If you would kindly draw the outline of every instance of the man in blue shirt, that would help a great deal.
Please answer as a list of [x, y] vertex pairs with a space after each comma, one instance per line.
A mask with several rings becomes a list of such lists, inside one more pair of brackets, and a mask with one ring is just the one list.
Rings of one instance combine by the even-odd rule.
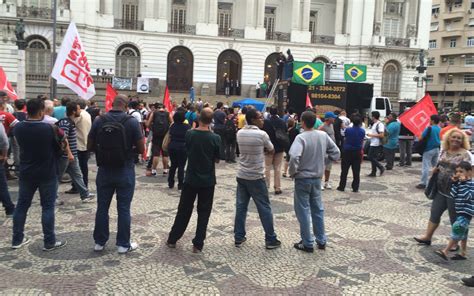
[[384, 155], [386, 160], [386, 164], [385, 168], [388, 170], [392, 170], [394, 165], [395, 153], [397, 146], [399, 138], [400, 130], [400, 124], [397, 120], [397, 116], [395, 113], [391, 113], [387, 118], [387, 125], [386, 129], [388, 133], [387, 143], [383, 145]]
[[423, 189], [427, 186], [428, 182], [428, 175], [431, 170], [437, 163], [440, 150], [440, 134], [441, 128], [439, 127], [440, 117], [437, 115], [433, 115], [430, 117], [431, 121], [431, 125], [424, 130], [420, 139], [421, 142], [427, 136], [427, 143], [422, 156], [422, 172], [421, 183], [415, 187], [419, 189]]
[[13, 217], [13, 230], [12, 249], [18, 249], [30, 242], [30, 239], [24, 235], [24, 226], [26, 221], [27, 213], [35, 193], [39, 189], [42, 212], [42, 216], [41, 220], [44, 237], [44, 251], [49, 251], [66, 246], [66, 240], [58, 241], [56, 238], [54, 229], [55, 225], [55, 202], [58, 186], [58, 161], [63, 144], [67, 143], [64, 133], [58, 128], [49, 124], [42, 122], [44, 114], [44, 101], [40, 98], [37, 98], [28, 100], [27, 105], [28, 119], [15, 125], [14, 135], [17, 140], [20, 147], [19, 195], [17, 205]]
[[70, 99], [66, 97], [65, 97], [61, 99], [61, 106], [54, 107], [53, 116], [55, 118], [58, 120], [59, 120], [66, 117], [66, 106], [69, 101], [70, 103]]
[[99, 142], [98, 136], [103, 132], [102, 127], [105, 123], [113, 122], [121, 124], [125, 131], [126, 140], [125, 143], [127, 152], [126, 159], [122, 165], [99, 165], [96, 181], [97, 193], [97, 208], [94, 232], [93, 236], [95, 241], [95, 246], [94, 250], [98, 252], [104, 250], [105, 245], [109, 238], [109, 208], [114, 194], [116, 192], [118, 217], [118, 226], [116, 243], [119, 254], [125, 254], [138, 248], [138, 244], [131, 242], [130, 237], [130, 230], [131, 220], [130, 209], [135, 187], [134, 153], [143, 154], [144, 150], [144, 141], [139, 122], [131, 116], [127, 115], [128, 98], [124, 95], [117, 95], [114, 100], [111, 111], [95, 120], [89, 135], [88, 144], [88, 150], [99, 152], [100, 148], [95, 144]]

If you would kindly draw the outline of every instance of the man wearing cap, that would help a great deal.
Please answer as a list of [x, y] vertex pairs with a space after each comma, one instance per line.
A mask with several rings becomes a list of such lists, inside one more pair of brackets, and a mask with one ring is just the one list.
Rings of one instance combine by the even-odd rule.
[[[333, 112], [326, 112], [324, 118], [324, 124], [319, 127], [319, 130], [324, 131], [331, 139], [335, 144], [336, 142], [334, 126], [334, 122], [337, 117], [337, 115]], [[320, 187], [322, 190], [327, 189], [332, 189], [332, 188], [329, 182], [331, 169], [332, 167], [332, 161], [327, 157], [325, 157], [325, 169], [324, 173], [325, 179], [324, 185]]]

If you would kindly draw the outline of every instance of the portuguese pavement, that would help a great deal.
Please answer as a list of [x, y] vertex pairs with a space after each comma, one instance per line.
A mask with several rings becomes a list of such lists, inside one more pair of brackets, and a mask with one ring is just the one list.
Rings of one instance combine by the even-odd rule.
[[[26, 234], [32, 238], [32, 243], [16, 251], [10, 249], [12, 221], [0, 213], [0, 294], [45, 295], [78, 294], [224, 294], [268, 295], [281, 294], [356, 295], [411, 294], [422, 295], [474, 295], [474, 290], [462, 285], [460, 278], [474, 274], [474, 239], [469, 238], [470, 259], [465, 261], [445, 261], [435, 255], [433, 251], [445, 245], [450, 230], [446, 212], [431, 246], [419, 246], [411, 238], [423, 232], [429, 215], [430, 203], [419, 190], [414, 189], [421, 174], [419, 161], [413, 167], [395, 168], [376, 178], [365, 177], [369, 164], [365, 161], [363, 165], [360, 193], [325, 190], [322, 195], [325, 204], [326, 226], [329, 239], [326, 251], [315, 250], [314, 254], [304, 253], [293, 248], [293, 243], [299, 241], [299, 226], [293, 211], [293, 183], [289, 178], [282, 178], [283, 195], [270, 195], [277, 235], [282, 242], [282, 248], [267, 251], [264, 246], [264, 235], [255, 206], [251, 203], [247, 223], [247, 242], [240, 248], [234, 247], [233, 234], [237, 165], [221, 164], [217, 166], [217, 186], [204, 251], [199, 254], [192, 253], [191, 241], [196, 222], [194, 213], [187, 232], [175, 249], [170, 249], [164, 244], [175, 217], [180, 191], [168, 189], [165, 176], [145, 177], [143, 167], [137, 167], [136, 189], [132, 207], [132, 237], [139, 245], [139, 250], [125, 255], [118, 255], [115, 246], [116, 217], [115, 202], [111, 205], [111, 239], [103, 253], [93, 252], [92, 234], [96, 203], [82, 204], [78, 196], [61, 194], [69, 188], [67, 184], [60, 185], [60, 192], [65, 204], [56, 208], [56, 237], [68, 239], [67, 247], [51, 252], [43, 252], [39, 199], [35, 198], [28, 216]], [[340, 170], [338, 164], [333, 166], [332, 185], [336, 187]], [[17, 200], [18, 186], [14, 181], [8, 183], [13, 199]], [[90, 175], [94, 178], [97, 167], [90, 165]], [[95, 193], [95, 183], [91, 180], [91, 190]]]

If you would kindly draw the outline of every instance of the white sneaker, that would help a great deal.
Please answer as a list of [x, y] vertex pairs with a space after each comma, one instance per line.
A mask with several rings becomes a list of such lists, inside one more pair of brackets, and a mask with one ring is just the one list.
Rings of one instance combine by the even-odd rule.
[[156, 176], [157, 174], [157, 172], [154, 168], [151, 173], [152, 176]]
[[325, 187], [322, 183], [321, 186], [321, 191], [324, 191]]
[[94, 249], [95, 252], [100, 252], [104, 250], [105, 246], [106, 245], [95, 244]]
[[329, 182], [325, 182], [324, 187], [326, 189], [332, 189], [332, 188]]
[[18, 249], [29, 243], [30, 243], [30, 238], [26, 236], [24, 236], [23, 240], [20, 244], [16, 245], [12, 245], [11, 248], [14, 249]]
[[132, 251], [136, 250], [138, 248], [138, 244], [131, 241], [130, 246], [129, 248], [120, 246], [117, 249], [119, 254], [125, 254]]

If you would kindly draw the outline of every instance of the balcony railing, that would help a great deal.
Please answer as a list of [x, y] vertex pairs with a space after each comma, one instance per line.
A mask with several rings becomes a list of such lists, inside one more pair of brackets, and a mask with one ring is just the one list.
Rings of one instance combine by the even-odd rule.
[[144, 23], [143, 21], [135, 20], [117, 19], [114, 19], [114, 28], [117, 29], [136, 30], [144, 30]]
[[17, 16], [21, 18], [33, 18], [48, 19], [52, 19], [52, 15], [53, 11], [51, 8], [40, 7], [30, 6], [22, 5], [24, 6], [18, 6], [17, 9]]
[[219, 28], [219, 36], [223, 37], [240, 38], [244, 38], [244, 30], [240, 29], [224, 28]]
[[390, 37], [386, 37], [386, 46], [403, 47], [410, 47], [410, 39], [404, 38], [398, 38]]
[[26, 76], [26, 80], [29, 81], [48, 81], [50, 75], [48, 74], [28, 74], [27, 72]]
[[274, 40], [288, 42], [290, 41], [290, 35], [289, 33], [277, 32], [268, 32], [267, 30], [266, 35], [266, 40]]
[[333, 45], [335, 42], [335, 38], [334, 36], [324, 35], [312, 35], [311, 38], [311, 43], [328, 44]]
[[171, 33], [182, 34], [191, 35], [195, 35], [196, 33], [196, 28], [194, 25], [178, 24], [168, 24], [168, 32]]

